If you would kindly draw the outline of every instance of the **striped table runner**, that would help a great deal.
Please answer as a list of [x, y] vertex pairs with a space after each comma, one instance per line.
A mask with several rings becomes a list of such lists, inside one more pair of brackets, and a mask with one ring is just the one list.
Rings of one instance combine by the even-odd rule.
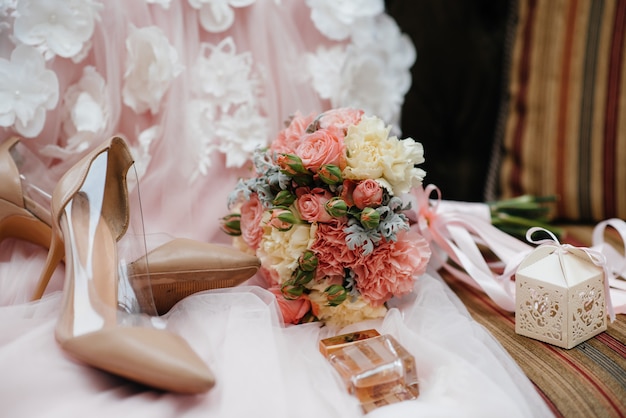
[[[502, 345], [525, 372], [557, 417], [626, 417], [626, 315], [618, 315], [616, 321], [609, 324], [607, 331], [596, 336], [568, 350], [515, 334], [515, 314], [502, 310], [481, 291], [471, 287], [442, 271], [443, 278], [463, 302], [474, 319], [485, 327]], [[570, 229], [564, 240], [576, 245], [582, 245], [580, 238], [592, 229]]]

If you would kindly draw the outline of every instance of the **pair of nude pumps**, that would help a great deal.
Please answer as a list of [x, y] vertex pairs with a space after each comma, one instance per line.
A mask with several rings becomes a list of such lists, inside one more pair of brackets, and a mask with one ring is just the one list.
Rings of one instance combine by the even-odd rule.
[[127, 176], [133, 165], [133, 158], [124, 138], [116, 136], [105, 141], [70, 168], [57, 183], [47, 206], [24, 191], [31, 186], [21, 175], [17, 163], [19, 138], [11, 138], [0, 145], [0, 240], [8, 237], [26, 240], [48, 248], [48, 256], [33, 299], [41, 297], [56, 267], [61, 261], [65, 261], [65, 278], [62, 307], [55, 331], [57, 342], [69, 354], [88, 365], [156, 389], [189, 394], [204, 393], [214, 386], [215, 379], [210, 369], [184, 339], [176, 334], [153, 326], [153, 317], [166, 312], [177, 302], [198, 291], [234, 286], [253, 276], [260, 266], [259, 259], [227, 246], [199, 242], [187, 239], [173, 239], [151, 251], [147, 251], [140, 211], [131, 211], [130, 207], [141, 202], [129, 190]]

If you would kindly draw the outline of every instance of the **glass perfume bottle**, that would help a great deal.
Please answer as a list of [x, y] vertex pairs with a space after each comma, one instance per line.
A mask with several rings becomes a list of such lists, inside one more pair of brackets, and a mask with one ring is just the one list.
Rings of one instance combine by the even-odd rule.
[[415, 359], [409, 352], [390, 335], [381, 335], [374, 329], [336, 336], [320, 341], [320, 351], [325, 355], [341, 377], [349, 392], [359, 399], [365, 412], [381, 406], [405, 400], [415, 399], [419, 394], [419, 389]]

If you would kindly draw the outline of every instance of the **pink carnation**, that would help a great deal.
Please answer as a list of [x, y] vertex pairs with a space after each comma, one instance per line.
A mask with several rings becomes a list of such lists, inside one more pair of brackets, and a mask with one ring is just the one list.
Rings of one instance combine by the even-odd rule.
[[353, 266], [357, 259], [357, 255], [346, 246], [346, 235], [344, 231], [346, 223], [335, 220], [329, 223], [319, 223], [316, 235], [316, 239], [311, 248], [315, 253], [318, 258], [318, 265], [316, 273], [316, 279], [320, 280], [326, 277], [333, 278], [343, 278], [345, 273], [343, 268]]
[[303, 317], [311, 310], [311, 303], [308, 297], [304, 294], [295, 299], [286, 299], [282, 293], [280, 288], [275, 287], [268, 289], [275, 296], [277, 301], [285, 323], [298, 324]]
[[364, 112], [361, 110], [350, 108], [340, 108], [327, 111], [320, 117], [319, 122], [320, 127], [324, 129], [329, 127], [334, 126], [342, 130], [345, 135], [349, 126], [358, 124], [359, 123]]
[[289, 124], [286, 128], [279, 132], [278, 137], [270, 144], [270, 150], [276, 153], [295, 154], [295, 151], [300, 141], [301, 136], [304, 134], [308, 126], [313, 122], [315, 115], [311, 114], [307, 116], [303, 116], [300, 112], [296, 112]]
[[301, 188], [297, 190], [298, 194], [296, 205], [301, 217], [308, 222], [328, 222], [333, 219], [327, 212], [324, 204], [334, 196], [329, 191], [322, 188], [315, 188], [309, 191], [307, 188]]
[[326, 129], [320, 129], [312, 133], [303, 135], [296, 149], [296, 153], [302, 160], [304, 167], [316, 173], [321, 165], [330, 164], [338, 166], [343, 169], [345, 165], [345, 144], [339, 130], [333, 127]]
[[263, 235], [263, 231], [261, 223], [263, 212], [263, 208], [261, 203], [256, 194], [252, 194], [250, 199], [244, 202], [241, 208], [241, 218], [240, 222], [242, 237], [248, 246], [255, 250], [257, 249]]
[[412, 291], [415, 277], [424, 273], [426, 269], [431, 253], [428, 243], [421, 235], [415, 232], [407, 232], [403, 231], [397, 234], [397, 242], [390, 241], [381, 243], [373, 252], [366, 256], [361, 256], [361, 260], [355, 264], [353, 268], [356, 275], [356, 282], [357, 288], [364, 298], [375, 306], [379, 306], [394, 296], [402, 295]]

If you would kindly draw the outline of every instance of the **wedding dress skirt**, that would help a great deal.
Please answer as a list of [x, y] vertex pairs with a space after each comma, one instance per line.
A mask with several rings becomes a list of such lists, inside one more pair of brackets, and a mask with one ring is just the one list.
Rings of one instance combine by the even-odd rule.
[[[0, 281], [0, 363], [3, 373], [0, 383], [3, 415], [15, 417], [120, 416], [177, 417], [358, 417], [364, 415], [356, 398], [348, 394], [332, 367], [318, 350], [318, 340], [329, 336], [330, 330], [316, 323], [283, 326], [274, 295], [254, 284], [255, 278], [242, 287], [200, 293], [185, 299], [155, 323], [183, 336], [214, 372], [217, 384], [209, 393], [198, 396], [185, 396], [149, 390], [79, 363], [67, 356], [54, 342], [54, 329], [61, 304], [61, 293], [58, 289], [62, 279], [62, 267], [52, 279], [52, 287], [40, 302], [7, 300], [8, 280]], [[551, 413], [532, 384], [513, 360], [487, 331], [472, 319], [461, 303], [436, 272], [431, 271], [418, 279], [413, 293], [395, 302], [384, 319], [352, 325], [341, 331], [375, 328], [380, 332], [393, 335], [416, 359], [420, 385], [419, 399], [382, 407], [369, 413], [370, 417], [548, 417]], [[42, 258], [35, 250], [31, 261], [18, 263], [0, 263], [0, 277], [14, 276], [19, 269], [24, 288], [33, 288]], [[3, 243], [3, 255], [7, 247], [19, 244]], [[17, 248], [12, 253], [22, 256], [24, 252]]]
[[[19, 134], [23, 144], [41, 158], [45, 169], [27, 178], [54, 181], [83, 154], [111, 135], [120, 134], [128, 137], [137, 161], [146, 231], [212, 242], [230, 241], [219, 229], [219, 218], [227, 214], [226, 198], [240, 177], [249, 175], [249, 158], [256, 147], [267, 146], [295, 111], [307, 115], [342, 106], [358, 107], [398, 128], [403, 98], [411, 84], [410, 69], [417, 55], [411, 43], [384, 10], [383, 0], [232, 0], [213, 3], [205, 0], [106, 0], [23, 0], [0, 2], [0, 88], [4, 98], [0, 115], [0, 141]], [[182, 335], [215, 372], [217, 384], [208, 394], [190, 397], [148, 390], [79, 363], [63, 353], [54, 340], [54, 329], [61, 305], [63, 266], [57, 269], [42, 301], [28, 302], [47, 256], [44, 250], [28, 243], [5, 240], [0, 246], [0, 415], [13, 417], [124, 416], [169, 417], [355, 417], [363, 415], [357, 400], [346, 392], [327, 360], [318, 352], [318, 341], [332, 332], [316, 323], [283, 327], [274, 297], [251, 281], [247, 286], [198, 294], [183, 300], [155, 324]], [[462, 304], [433, 270], [418, 279], [413, 293], [396, 303], [382, 321], [353, 325], [353, 329], [373, 328], [392, 335], [416, 357], [420, 382], [420, 398], [377, 409], [369, 417], [427, 416], [432, 417], [549, 417], [550, 411], [523, 372], [485, 329], [472, 320]]]

